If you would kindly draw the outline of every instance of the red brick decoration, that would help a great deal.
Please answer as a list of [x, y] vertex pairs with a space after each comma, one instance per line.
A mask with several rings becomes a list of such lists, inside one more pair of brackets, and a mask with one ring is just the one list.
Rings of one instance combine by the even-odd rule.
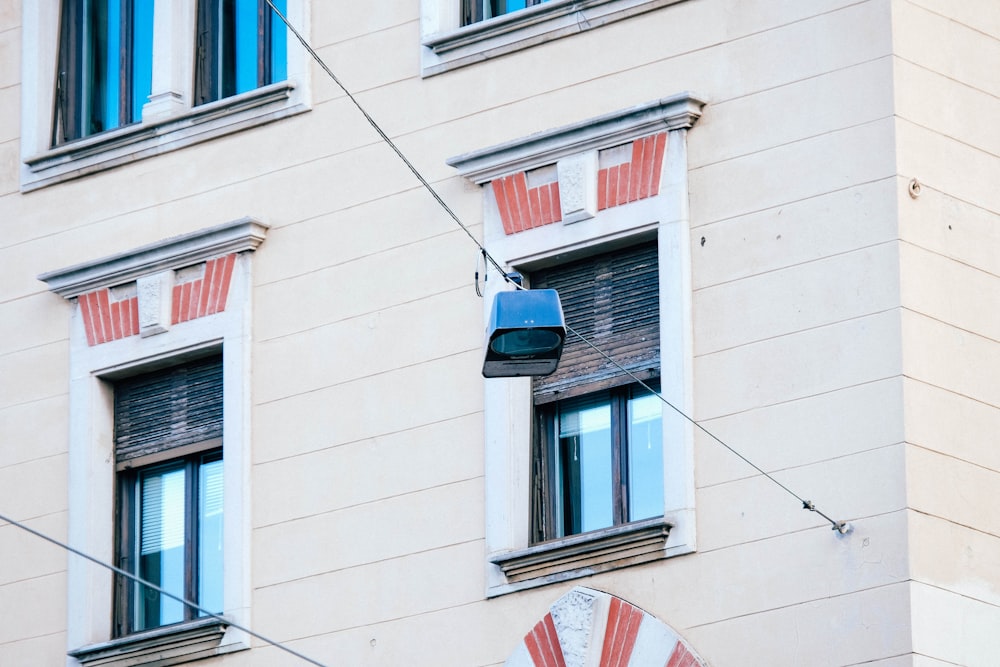
[[547, 614], [543, 619], [536, 624], [531, 632], [525, 638], [525, 643], [536, 667], [566, 667], [562, 649], [551, 614]]
[[678, 642], [670, 658], [665, 667], [701, 667], [702, 664], [696, 656], [692, 654], [685, 644]]
[[203, 277], [192, 281], [174, 285], [173, 292], [171, 322], [176, 324], [224, 311], [237, 255], [231, 254], [226, 256], [207, 261]]
[[558, 182], [547, 183], [533, 188], [527, 188], [527, 178], [524, 171], [491, 181], [505, 233], [508, 235], [549, 224], [562, 219]]
[[598, 211], [657, 195], [658, 191], [667, 138], [666, 132], [632, 141], [631, 161], [600, 169], [598, 175]]
[[120, 300], [115, 299], [110, 289], [102, 288], [79, 296], [79, 303], [88, 345], [91, 346], [139, 334], [137, 297], [133, 296]]
[[619, 598], [613, 597], [611, 601], [600, 664], [603, 667], [627, 667], [633, 650], [643, 616], [643, 612], [637, 608], [624, 602]]
[[675, 631], [649, 614], [617, 597], [592, 589], [577, 587], [555, 602], [543, 619], [535, 625], [505, 663], [505, 667], [564, 667], [568, 664], [607, 667], [705, 667], [705, 663], [688, 647]]

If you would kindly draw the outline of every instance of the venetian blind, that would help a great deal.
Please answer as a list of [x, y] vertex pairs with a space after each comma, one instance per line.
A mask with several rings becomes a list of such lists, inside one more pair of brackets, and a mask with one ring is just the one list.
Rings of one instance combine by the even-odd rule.
[[[586, 338], [617, 362], [643, 380], [658, 376], [660, 361], [659, 338], [658, 258], [656, 241], [652, 241], [531, 273], [531, 287], [556, 289], [559, 293], [567, 325]], [[570, 332], [567, 337], [559, 367], [552, 375], [533, 379], [534, 403], [541, 404], [629, 383], [634, 380]]]
[[119, 381], [115, 386], [115, 455], [118, 463], [151, 454], [220, 437], [222, 436], [223, 400], [222, 357], [211, 357]]

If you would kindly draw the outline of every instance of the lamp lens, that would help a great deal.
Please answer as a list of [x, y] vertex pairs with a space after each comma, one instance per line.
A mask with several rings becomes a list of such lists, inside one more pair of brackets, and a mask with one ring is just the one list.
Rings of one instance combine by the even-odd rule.
[[523, 329], [502, 334], [493, 340], [490, 344], [491, 349], [496, 353], [514, 357], [530, 356], [552, 351], [560, 345], [562, 338], [555, 332], [543, 329]]

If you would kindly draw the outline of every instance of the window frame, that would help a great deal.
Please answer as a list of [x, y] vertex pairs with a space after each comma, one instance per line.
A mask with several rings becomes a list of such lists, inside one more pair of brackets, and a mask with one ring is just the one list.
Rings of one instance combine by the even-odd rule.
[[[139, 548], [140, 532], [138, 525], [141, 520], [140, 479], [144, 474], [179, 467], [185, 471], [185, 489], [183, 513], [185, 518], [184, 589], [182, 597], [201, 605], [199, 589], [201, 579], [200, 562], [201, 549], [198, 505], [200, 498], [198, 491], [201, 464], [224, 460], [224, 451], [217, 439], [196, 444], [195, 450], [182, 456], [145, 464], [142, 459], [135, 461], [135, 465], [119, 470], [117, 477], [116, 524], [116, 551], [123, 570], [141, 576], [137, 553]], [[116, 574], [115, 581], [114, 637], [124, 637], [140, 632], [167, 627], [175, 623], [163, 623], [148, 627], [136, 627], [136, 595], [140, 585]], [[191, 622], [201, 617], [193, 608], [183, 604], [183, 622]]]
[[[633, 490], [629, 472], [629, 455], [631, 443], [629, 436], [629, 402], [638, 396], [648, 393], [639, 383], [631, 382], [568, 399], [546, 403], [535, 408], [536, 433], [533, 456], [533, 476], [538, 476], [532, 483], [532, 545], [603, 530], [657, 517], [640, 517], [633, 519], [630, 504], [630, 495]], [[610, 416], [611, 484], [612, 524], [592, 530], [574, 530], [568, 533], [566, 527], [571, 505], [565, 483], [560, 484], [559, 475], [566, 476], [560, 469], [565, 465], [558, 432], [562, 410], [567, 402], [590, 398], [606, 393]], [[656, 378], [644, 382], [656, 390], [660, 381]], [[656, 490], [662, 496], [662, 486]]]
[[[458, 156], [447, 161], [465, 177], [482, 186], [555, 164], [564, 217], [561, 222], [505, 231], [495, 187], [483, 187], [483, 241], [499, 264], [529, 275], [538, 269], [654, 239], [657, 243], [661, 394], [667, 401], [693, 416], [693, 359], [687, 147], [686, 134], [700, 116], [704, 101], [690, 93], [681, 93]], [[696, 548], [694, 469], [694, 432], [690, 423], [671, 410], [662, 410], [664, 515], [660, 517], [534, 544], [531, 539], [531, 462], [533, 434], [532, 383], [528, 377], [484, 380], [486, 543], [486, 597], [492, 597], [622, 567], [693, 552]], [[598, 152], [664, 132], [667, 136], [657, 194], [599, 210], [597, 192]], [[492, 279], [485, 284], [483, 322], [485, 329], [494, 294], [505, 285]]]
[[[114, 384], [117, 380], [211, 355], [223, 353], [223, 426], [226, 442], [223, 460], [225, 561], [223, 588], [224, 617], [245, 627], [251, 626], [250, 543], [250, 398], [252, 253], [266, 237], [266, 225], [245, 218], [38, 276], [55, 293], [71, 301], [70, 319], [69, 452], [68, 459], [69, 541], [101, 561], [112, 562], [116, 554], [116, 466], [114, 462]], [[115, 638], [114, 633], [114, 576], [109, 572], [91, 570], [91, 564], [72, 558], [68, 563], [68, 621], [66, 633], [68, 664], [136, 665], [155, 660], [160, 667], [251, 648], [249, 635], [215, 618], [204, 618]], [[236, 254], [225, 310], [142, 335], [134, 335], [93, 345], [89, 344], [79, 297], [96, 289], [110, 287], [192, 265], [229, 253]]]
[[581, 32], [680, 2], [685, 0], [552, 0], [462, 26], [463, 0], [421, 0], [421, 76], [428, 77]]
[[[61, 0], [40, 0], [24, 4], [22, 20], [22, 105], [20, 185], [22, 193], [116, 167], [307, 111], [310, 107], [310, 83], [307, 56], [302, 49], [287, 48], [286, 80], [198, 106], [194, 105], [195, 2], [160, 2], [154, 4], [154, 23], [152, 93], [143, 108], [141, 121], [97, 133], [53, 147], [56, 84], [61, 7]], [[307, 35], [309, 28], [308, 1], [288, 0], [288, 19]]]
[[[248, 6], [236, 0], [197, 0], [196, 33], [194, 45], [194, 78], [193, 107], [224, 99], [278, 82], [284, 79], [275, 80], [274, 55], [272, 51], [276, 43], [285, 48], [287, 61], [287, 39], [274, 40], [275, 24], [281, 21], [273, 15], [266, 0], [256, 0], [255, 16], [256, 34], [253, 58], [240, 57], [239, 48], [242, 42], [239, 36], [239, 8]], [[254, 66], [253, 86], [240, 90], [240, 62], [252, 62]], [[278, 0], [274, 3], [283, 14], [287, 10], [282, 7], [282, 0]], [[226, 4], [230, 6], [230, 18], [226, 16]]]

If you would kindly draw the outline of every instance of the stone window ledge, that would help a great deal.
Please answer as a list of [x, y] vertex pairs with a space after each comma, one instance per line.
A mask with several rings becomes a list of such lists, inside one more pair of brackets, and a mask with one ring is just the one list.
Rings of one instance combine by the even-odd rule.
[[222, 639], [228, 626], [225, 621], [215, 618], [206, 618], [185, 623], [163, 627], [76, 649], [67, 653], [87, 667], [105, 666], [110, 667], [168, 667], [249, 647], [243, 644], [222, 645]]
[[425, 36], [423, 40], [424, 54], [421, 74], [426, 77], [569, 35], [587, 31], [596, 27], [679, 2], [684, 0], [550, 0], [544, 3], [462, 27]]
[[62, 145], [26, 158], [27, 172], [22, 183], [22, 191], [26, 192], [101, 171], [276, 120], [307, 110], [305, 105], [293, 102], [294, 85], [288, 81], [282, 81], [234, 96], [192, 108], [183, 114], [152, 122], [140, 122]]
[[666, 557], [665, 547], [672, 527], [662, 516], [537, 544], [522, 550], [512, 551], [492, 555], [489, 560], [500, 568], [513, 590], [571, 579]]

